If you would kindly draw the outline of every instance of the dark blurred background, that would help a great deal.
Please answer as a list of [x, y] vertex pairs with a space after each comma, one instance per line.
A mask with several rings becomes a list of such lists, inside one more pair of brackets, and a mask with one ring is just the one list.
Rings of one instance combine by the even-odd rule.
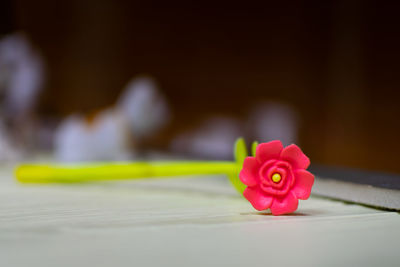
[[198, 1], [98, 1], [2, 0], [0, 15], [0, 34], [5, 35], [22, 30], [41, 54], [46, 64], [47, 79], [35, 110], [39, 116], [53, 116], [64, 117], [75, 112], [90, 114], [114, 104], [125, 84], [135, 75], [148, 74], [155, 78], [169, 102], [174, 115], [171, 123], [156, 142], [159, 147], [166, 145], [175, 134], [210, 116], [223, 115], [244, 118], [253, 105], [264, 100], [286, 103], [299, 112], [301, 119], [298, 142], [313, 162], [324, 164], [385, 171], [400, 172], [399, 141], [400, 123], [399, 40], [398, 3], [386, 1], [300, 1], [292, 2]]

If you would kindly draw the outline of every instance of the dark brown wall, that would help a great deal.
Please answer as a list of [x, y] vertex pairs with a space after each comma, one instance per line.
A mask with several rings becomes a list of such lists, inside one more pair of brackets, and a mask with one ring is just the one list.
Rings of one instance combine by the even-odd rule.
[[112, 104], [124, 85], [132, 76], [144, 73], [154, 75], [173, 105], [175, 116], [174, 129], [181, 129], [191, 122], [215, 112], [242, 116], [254, 102], [264, 99], [278, 99], [294, 105], [304, 117], [301, 133], [301, 144], [315, 162], [400, 172], [399, 115], [399, 45], [397, 5], [375, 1], [312, 1], [254, 3], [209, 1], [51, 1], [47, 0], [27, 1], [19, 0], [13, 3], [15, 27], [26, 31], [42, 52], [47, 62], [49, 73], [47, 86], [41, 100], [40, 113], [64, 115], [77, 110], [87, 112]]

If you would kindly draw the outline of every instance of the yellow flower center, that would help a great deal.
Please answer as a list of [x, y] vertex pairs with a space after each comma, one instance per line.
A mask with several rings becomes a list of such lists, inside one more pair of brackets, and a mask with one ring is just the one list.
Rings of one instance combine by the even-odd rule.
[[274, 173], [271, 178], [273, 182], [277, 183], [281, 181], [281, 179], [282, 179], [280, 174], [278, 173]]

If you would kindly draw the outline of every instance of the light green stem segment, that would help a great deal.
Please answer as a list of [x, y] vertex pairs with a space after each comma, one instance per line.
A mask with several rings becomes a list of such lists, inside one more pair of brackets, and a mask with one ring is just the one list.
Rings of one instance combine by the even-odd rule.
[[151, 177], [162, 177], [175, 176], [225, 174], [231, 176], [237, 174], [238, 170], [238, 166], [235, 162], [223, 161], [210, 162], [206, 161], [168, 162], [149, 162], [117, 163], [113, 163], [77, 165], [28, 165], [30, 164], [21, 165], [17, 168], [15, 174], [18, 181], [26, 183], [72, 183], [111, 180], [132, 179]]
[[[243, 193], [246, 187], [239, 179], [239, 174], [247, 154], [246, 146], [243, 137], [236, 140], [234, 148], [234, 162], [226, 161], [182, 161], [160, 162], [143, 162], [121, 163], [111, 163], [76, 165], [53, 165], [31, 164], [24, 164], [17, 167], [15, 174], [16, 178], [21, 182], [28, 183], [69, 183], [88, 182], [110, 180], [133, 179], [141, 178], [158, 177], [198, 175], [202, 175], [223, 174], [227, 175], [232, 184], [239, 193]], [[253, 143], [254, 149], [258, 143]]]

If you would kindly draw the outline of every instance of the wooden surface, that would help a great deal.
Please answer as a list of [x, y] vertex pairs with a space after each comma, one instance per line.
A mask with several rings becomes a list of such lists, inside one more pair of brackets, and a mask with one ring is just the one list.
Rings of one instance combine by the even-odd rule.
[[277, 217], [255, 211], [248, 202], [237, 195], [224, 177], [195, 177], [187, 179], [172, 179], [78, 185], [27, 186], [17, 184], [13, 181], [10, 169], [2, 169], [0, 176], [0, 266], [184, 266], [304, 266], [399, 266], [400, 260], [399, 246], [400, 228], [400, 218], [398, 213], [385, 211], [314, 197], [307, 201], [301, 201], [299, 210], [294, 215]]

